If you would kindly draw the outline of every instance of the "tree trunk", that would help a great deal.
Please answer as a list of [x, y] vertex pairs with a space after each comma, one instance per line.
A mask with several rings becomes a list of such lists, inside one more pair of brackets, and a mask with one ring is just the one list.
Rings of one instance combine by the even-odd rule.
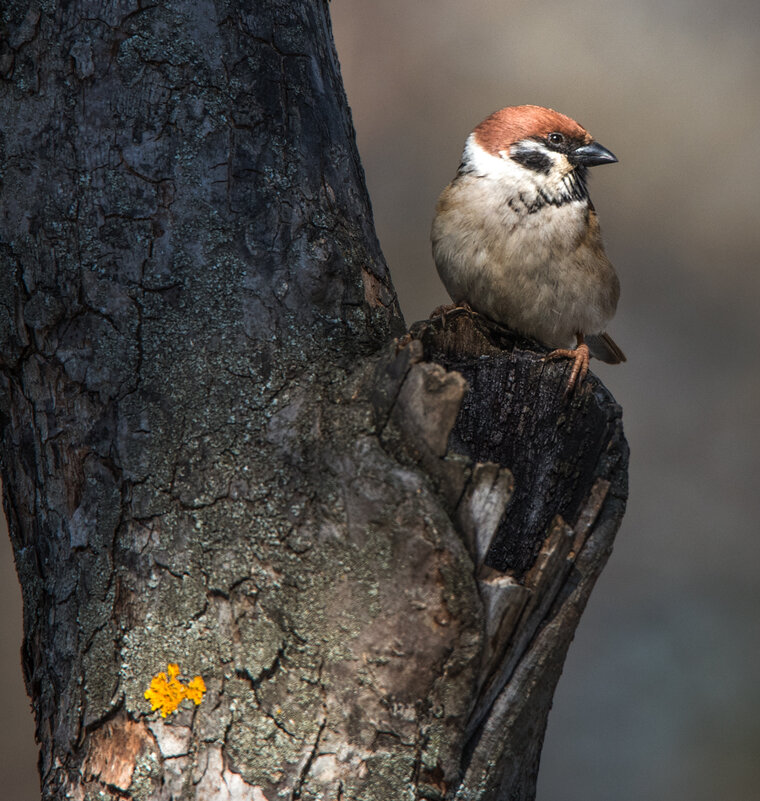
[[376, 238], [324, 3], [281, 0], [162, 3], [10, 2], [0, 11], [0, 163], [3, 169], [0, 290], [0, 451], [5, 504], [24, 600], [23, 670], [36, 715], [43, 797], [54, 799], [468, 799], [532, 799], [546, 717], [568, 644], [624, 511], [627, 452], [617, 406], [593, 377], [570, 398], [563, 398], [565, 371], [505, 332], [463, 312], [419, 325], [405, 346], [390, 342], [404, 327]]

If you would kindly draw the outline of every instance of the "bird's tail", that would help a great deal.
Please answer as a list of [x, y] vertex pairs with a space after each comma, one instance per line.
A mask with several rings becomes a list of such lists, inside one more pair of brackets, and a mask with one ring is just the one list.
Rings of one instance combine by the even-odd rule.
[[584, 342], [588, 345], [591, 355], [605, 363], [616, 364], [627, 361], [623, 352], [607, 333], [604, 332], [596, 335], [588, 335], [584, 337]]

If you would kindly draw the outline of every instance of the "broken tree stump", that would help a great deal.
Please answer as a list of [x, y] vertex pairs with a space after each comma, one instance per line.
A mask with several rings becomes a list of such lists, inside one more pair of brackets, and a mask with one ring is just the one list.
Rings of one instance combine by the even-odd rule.
[[427, 471], [472, 555], [483, 609], [484, 643], [461, 759], [462, 778], [454, 795], [431, 786], [426, 797], [455, 798], [459, 801], [533, 798], [542, 742], [551, 702], [564, 660], [589, 594], [609, 555], [626, 505], [628, 448], [622, 429], [621, 409], [600, 381], [591, 374], [571, 394], [564, 393], [570, 365], [561, 361], [545, 362], [538, 346], [468, 310], [457, 309], [442, 316], [416, 324], [386, 374], [392, 376], [386, 400], [393, 399], [381, 440], [399, 459], [414, 461]]

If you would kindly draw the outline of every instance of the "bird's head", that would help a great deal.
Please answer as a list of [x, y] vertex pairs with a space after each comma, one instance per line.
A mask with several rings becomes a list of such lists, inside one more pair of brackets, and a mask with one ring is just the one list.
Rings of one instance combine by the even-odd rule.
[[572, 119], [551, 109], [530, 105], [503, 108], [491, 115], [478, 125], [468, 139], [460, 171], [494, 179], [511, 184], [520, 192], [534, 190], [539, 193], [545, 192], [552, 202], [564, 202], [586, 198], [585, 180], [588, 167], [618, 161], [613, 154], [593, 139], [585, 129]]

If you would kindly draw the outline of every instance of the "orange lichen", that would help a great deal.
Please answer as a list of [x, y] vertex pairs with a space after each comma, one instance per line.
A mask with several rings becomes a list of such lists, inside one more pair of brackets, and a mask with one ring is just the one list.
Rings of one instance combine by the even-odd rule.
[[206, 691], [206, 686], [201, 676], [195, 676], [188, 684], [186, 690], [186, 697], [197, 705], [201, 703], [203, 696]]
[[196, 676], [185, 685], [177, 678], [180, 673], [179, 665], [175, 663], [169, 663], [167, 667], [167, 673], [161, 672], [152, 678], [149, 688], [143, 696], [151, 702], [152, 711], [160, 710], [161, 716], [165, 718], [176, 710], [181, 702], [186, 698], [199, 705], [207, 688], [201, 676]]

